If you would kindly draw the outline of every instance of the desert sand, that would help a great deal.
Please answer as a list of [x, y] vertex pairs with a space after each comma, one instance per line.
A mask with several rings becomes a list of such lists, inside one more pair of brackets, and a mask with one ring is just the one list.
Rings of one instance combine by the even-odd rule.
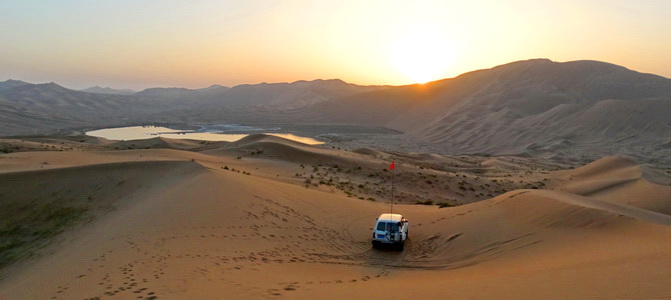
[[[384, 152], [368, 148], [351, 151], [323, 146], [311, 146], [259, 134], [234, 143], [207, 143], [159, 138], [140, 142], [114, 142], [101, 139], [2, 139], [14, 152], [0, 155], [1, 219], [17, 221], [34, 207], [49, 209], [78, 208], [81, 213], [61, 232], [26, 245], [16, 259], [1, 270], [0, 299], [99, 299], [334, 298], [393, 298], [522, 299], [612, 298], [647, 299], [671, 297], [671, 180], [666, 172], [645, 167], [626, 157], [607, 157], [578, 168], [518, 157], [452, 157], [440, 155]], [[393, 209], [410, 220], [410, 238], [403, 252], [371, 249], [370, 235], [376, 216], [389, 210], [389, 177], [388, 162], [395, 160], [398, 202]], [[29, 219], [47, 227], [50, 219]], [[416, 205], [421, 200], [433, 199], [433, 205]], [[5, 228], [2, 234], [18, 236]]]

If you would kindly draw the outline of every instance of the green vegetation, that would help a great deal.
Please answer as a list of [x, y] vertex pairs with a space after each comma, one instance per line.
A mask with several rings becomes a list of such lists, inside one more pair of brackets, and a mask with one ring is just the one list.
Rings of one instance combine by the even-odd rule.
[[89, 207], [82, 205], [78, 206], [74, 205], [65, 205], [60, 202], [53, 201], [48, 203], [35, 204], [17, 209], [11, 209], [7, 207], [2, 207], [8, 211], [14, 211], [18, 212], [7, 216], [0, 224], [0, 268], [10, 264], [22, 258], [29, 257], [33, 254], [34, 250], [43, 245], [47, 241], [84, 218], [86, 212]]
[[423, 201], [419, 200], [415, 203], [417, 204], [426, 205], [432, 205], [434, 204], [432, 200], [427, 200]]
[[439, 204], [439, 208], [452, 207], [456, 206], [456, 205], [446, 202], [442, 202]]

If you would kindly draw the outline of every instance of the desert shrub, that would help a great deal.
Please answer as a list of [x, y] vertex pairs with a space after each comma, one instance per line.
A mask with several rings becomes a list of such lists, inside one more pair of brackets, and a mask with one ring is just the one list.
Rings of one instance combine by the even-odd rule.
[[433, 205], [433, 201], [431, 200], [427, 200], [423, 201], [419, 200], [415, 203], [417, 204], [424, 205]]
[[448, 202], [442, 202], [439, 204], [439, 208], [449, 207], [453, 207], [456, 206]]

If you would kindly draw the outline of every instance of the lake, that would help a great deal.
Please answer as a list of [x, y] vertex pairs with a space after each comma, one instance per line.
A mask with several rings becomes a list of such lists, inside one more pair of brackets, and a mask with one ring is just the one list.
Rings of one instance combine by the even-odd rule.
[[[224, 132], [237, 131], [232, 128], [245, 128], [239, 131], [253, 131], [259, 133], [276, 136], [303, 143], [314, 145], [324, 143], [309, 137], [305, 137], [287, 133], [282, 133], [264, 132], [264, 128], [259, 128], [246, 126], [230, 125], [217, 125], [215, 126], [205, 126], [197, 130], [180, 130], [157, 126], [135, 126], [103, 129], [86, 132], [86, 135], [105, 138], [111, 140], [125, 140], [123, 141], [149, 139], [157, 137], [163, 137], [173, 139], [185, 139], [211, 141], [222, 141], [233, 142], [241, 139], [249, 135], [245, 133], [226, 133]], [[268, 130], [279, 130], [276, 128], [271, 128]]]

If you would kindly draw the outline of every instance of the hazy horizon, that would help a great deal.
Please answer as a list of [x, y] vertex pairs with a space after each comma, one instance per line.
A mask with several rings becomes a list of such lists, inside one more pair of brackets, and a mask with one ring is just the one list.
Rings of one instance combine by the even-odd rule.
[[641, 72], [671, 77], [671, 61], [667, 55], [671, 50], [671, 1], [649, 1], [634, 3], [622, 0], [581, 2], [576, 0], [550, 4], [519, 0], [503, 4], [493, 1], [426, 1], [410, 4], [398, 1], [340, 2], [336, 3], [288, 1], [266, 3], [262, 1], [233, 2], [172, 0], [168, 1], [90, 1], [83, 3], [46, 3], [35, 1], [5, 1], [0, 4], [0, 26], [11, 29], [0, 32], [1, 47], [0, 80], [15, 79], [33, 83], [52, 82], [74, 89], [82, 89], [94, 86], [140, 90], [150, 87], [173, 87], [202, 88], [214, 84], [229, 85], [335, 78], [362, 85], [401, 85], [453, 77], [466, 72], [531, 58], [547, 58], [554, 61], [595, 60], [617, 64]]
[[[136, 89], [121, 87], [113, 87], [97, 84], [85, 87], [72, 87], [54, 81], [44, 82], [31, 82], [26, 80], [14, 78], [0, 78], [0, 82], [11, 80], [16, 80], [25, 82], [31, 84], [45, 84], [54, 83], [69, 89], [81, 91], [92, 88], [112, 89], [120, 91], [128, 90], [129, 91], [140, 92], [148, 89], [157, 88], [172, 88], [181, 89], [181, 88], [194, 90], [201, 89], [205, 89], [217, 85], [230, 88], [238, 86], [248, 85], [269, 84], [291, 84], [297, 82], [304, 81], [309, 82], [321, 80], [327, 81], [330, 80], [341, 80], [346, 83], [364, 86], [388, 86], [390, 87], [417, 84], [419, 83], [411, 83], [395, 85], [385, 84], [370, 84], [368, 85], [345, 81], [339, 78], [324, 78], [302, 79], [291, 81], [283, 81], [273, 82], [265, 81], [245, 83], [241, 83], [233, 85], [225, 85], [217, 83], [212, 83], [205, 86], [185, 87], [187, 86], [149, 86]], [[455, 78], [468, 73], [490, 69], [507, 64], [531, 60], [536, 60], [545, 59], [547, 58], [530, 58], [530, 59], [511, 62], [486, 68], [468, 71], [448, 78], [440, 78], [430, 81], [439, 81], [441, 80]], [[662, 75], [642, 72], [630, 69], [630, 70], [641, 73], [660, 76]], [[556, 63], [568, 63], [566, 62], [562, 62], [552, 61]], [[580, 61], [591, 61], [589, 60], [577, 60]], [[608, 62], [602, 62], [606, 64], [611, 64]], [[671, 79], [671, 78], [663, 76], [664, 78]], [[628, 66], [621, 66], [626, 68]]]

